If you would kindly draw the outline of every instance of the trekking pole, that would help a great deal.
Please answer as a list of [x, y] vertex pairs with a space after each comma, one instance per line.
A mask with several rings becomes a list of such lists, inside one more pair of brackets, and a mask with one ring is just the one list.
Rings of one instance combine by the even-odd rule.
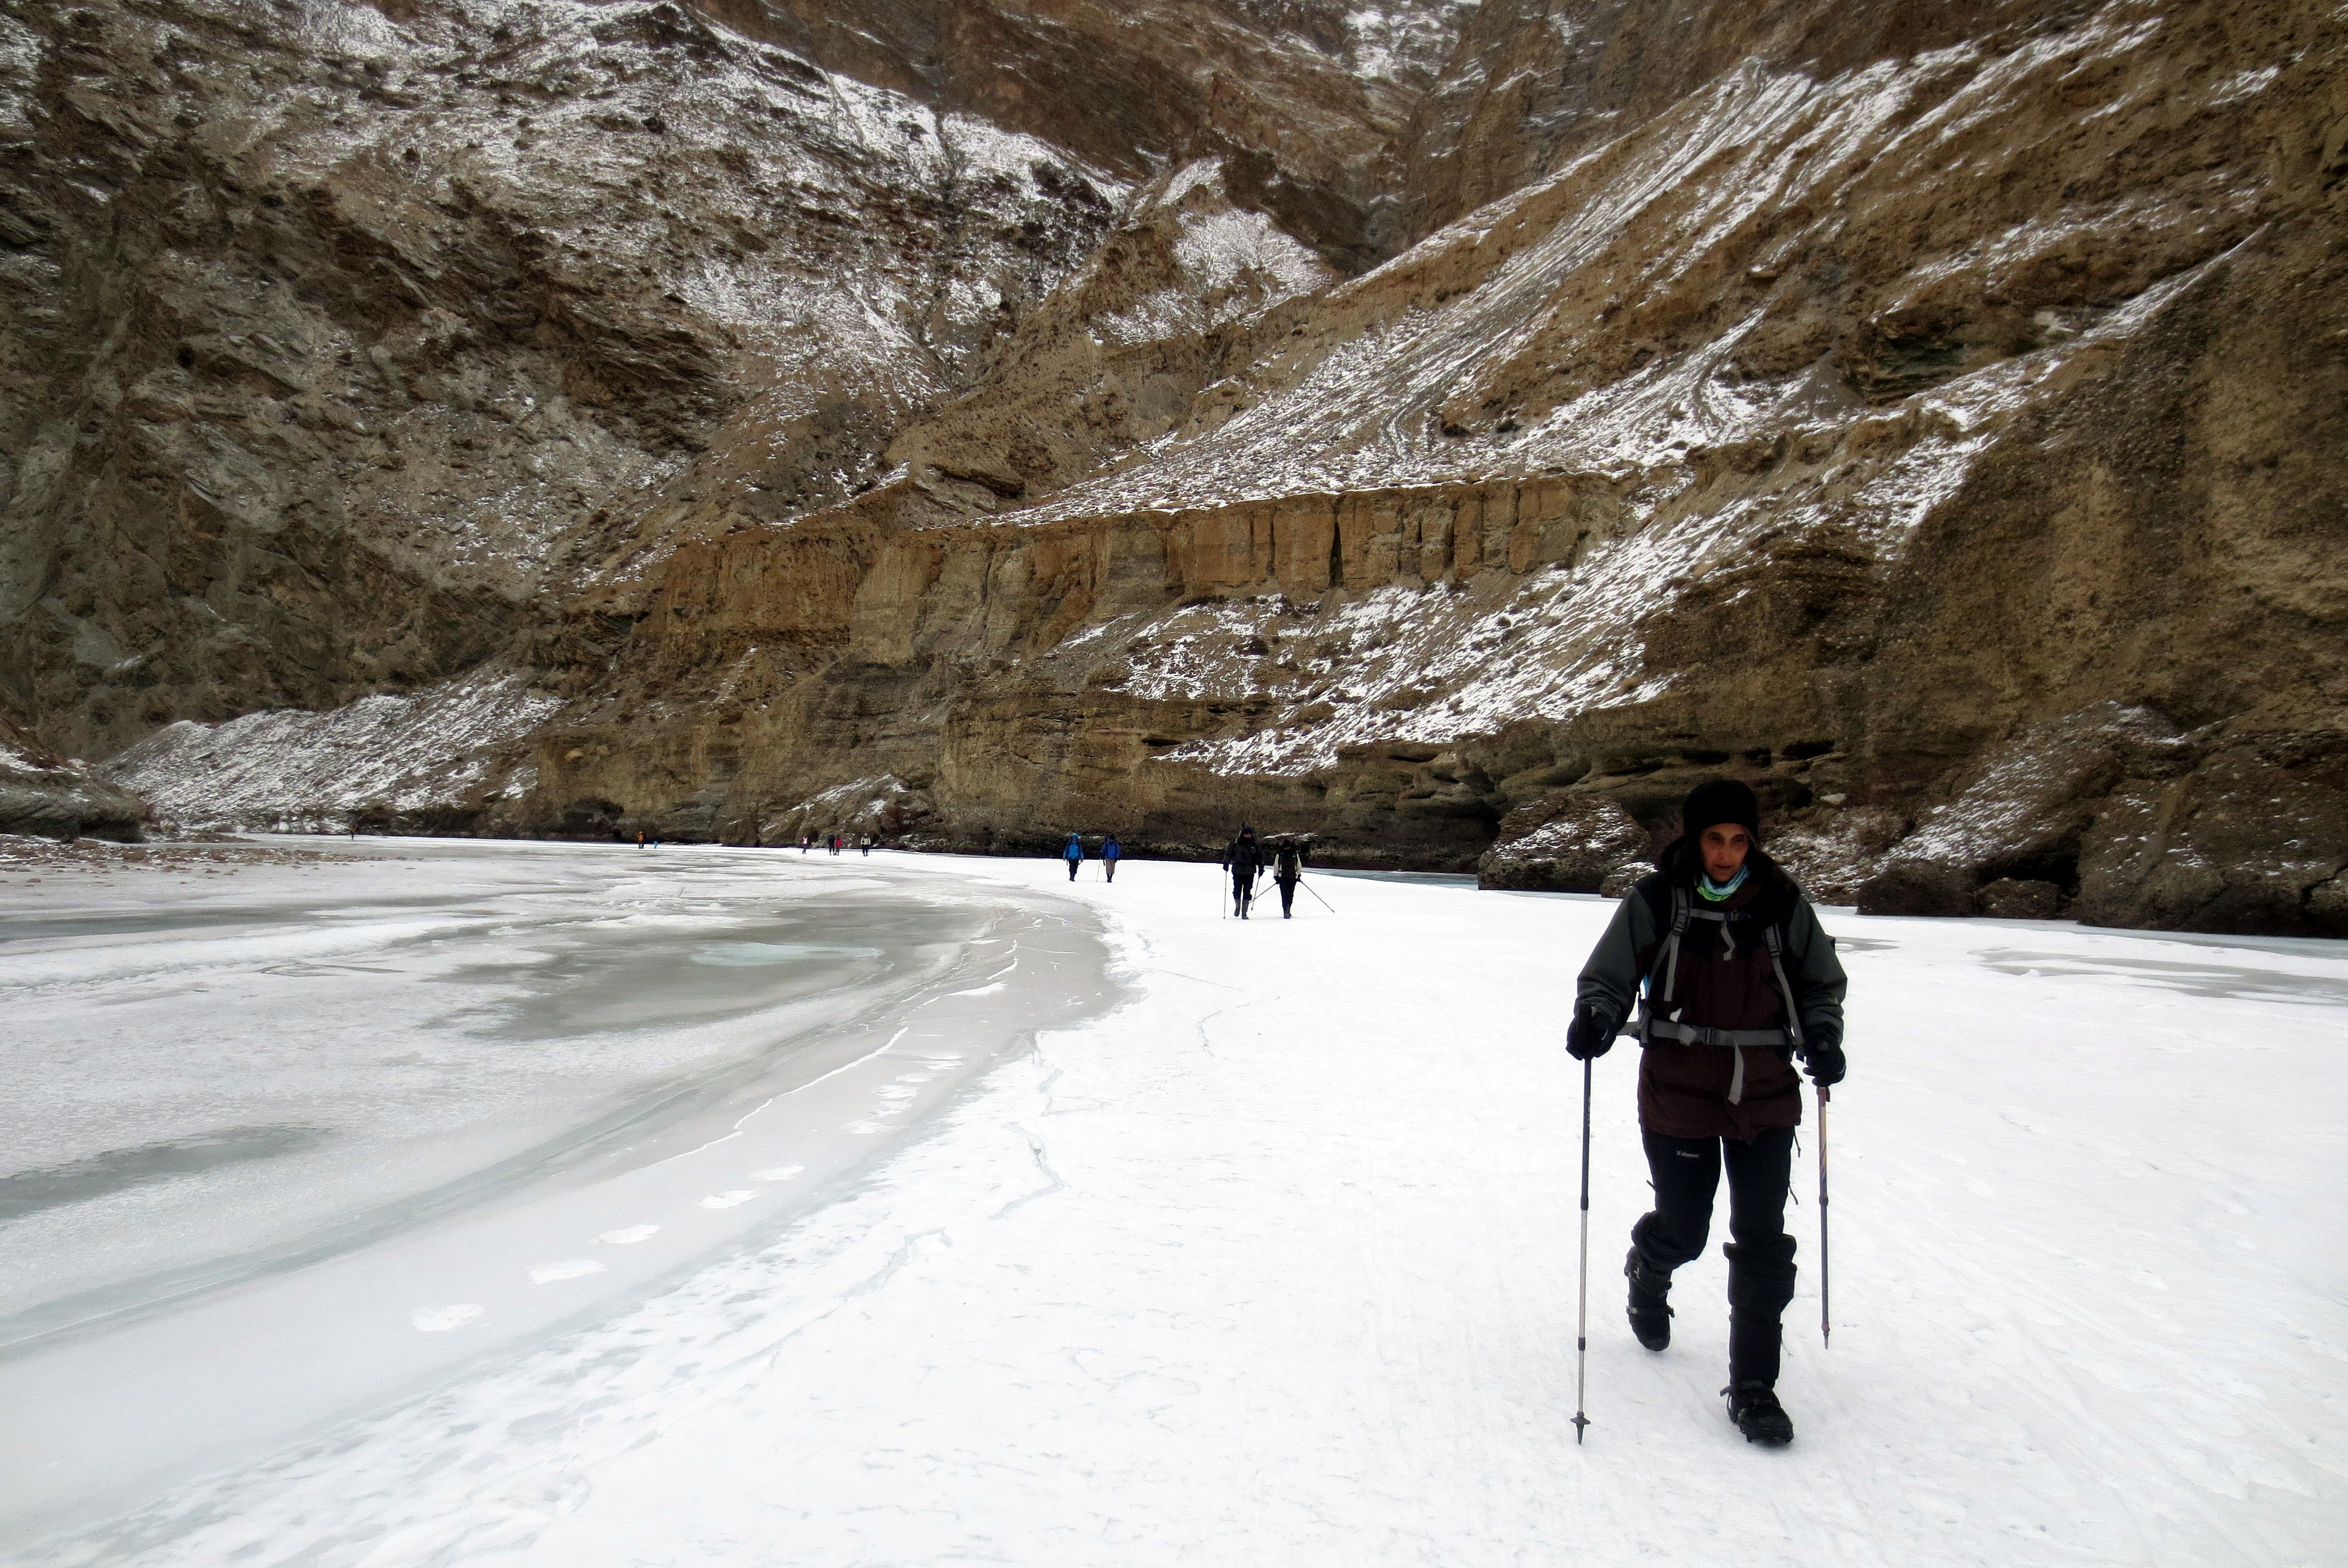
[[1593, 1058], [1585, 1058], [1581, 1176], [1581, 1229], [1579, 1284], [1580, 1299], [1577, 1340], [1577, 1410], [1573, 1418], [1578, 1446], [1581, 1444], [1589, 1421], [1585, 1414], [1586, 1401], [1587, 1305], [1591, 1123]]
[[1303, 880], [1300, 875], [1299, 881], [1300, 884], [1305, 885], [1308, 892], [1312, 892], [1317, 902], [1321, 902], [1325, 909], [1334, 914], [1334, 911], [1320, 894], [1308, 884], [1303, 884]]
[[1828, 1109], [1831, 1094], [1825, 1085], [1818, 1087], [1819, 1124], [1818, 1132], [1818, 1202], [1820, 1224], [1820, 1282], [1822, 1347], [1830, 1347], [1830, 1280], [1828, 1239]]

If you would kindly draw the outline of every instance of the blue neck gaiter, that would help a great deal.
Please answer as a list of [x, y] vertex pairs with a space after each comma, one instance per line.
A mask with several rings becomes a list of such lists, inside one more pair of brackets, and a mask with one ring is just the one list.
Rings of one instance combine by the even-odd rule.
[[1700, 872], [1696, 890], [1707, 902], [1715, 903], [1723, 902], [1735, 893], [1746, 883], [1750, 869], [1750, 862], [1740, 866], [1735, 876], [1725, 883], [1715, 883], [1707, 872]]

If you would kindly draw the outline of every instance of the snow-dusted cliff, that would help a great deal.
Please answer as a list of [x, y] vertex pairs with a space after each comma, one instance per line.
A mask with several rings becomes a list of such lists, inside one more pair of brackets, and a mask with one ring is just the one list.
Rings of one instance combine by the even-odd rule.
[[779, 517], [849, 494], [880, 432], [976, 379], [1005, 326], [1094, 250], [1123, 188], [1037, 141], [827, 72], [664, 4], [250, 5], [239, 0], [174, 0], [139, 8], [26, 5], [0, 18], [0, 492], [8, 495], [0, 581], [9, 704], [69, 750], [105, 752], [175, 718], [213, 722], [262, 707], [318, 707], [448, 678], [544, 627], [568, 583], [644, 546], [718, 487], [744, 517]]
[[108, 760], [108, 779], [140, 796], [164, 826], [181, 830], [221, 828], [317, 831], [352, 829], [422, 830], [467, 826], [480, 813], [520, 799], [534, 780], [523, 751], [527, 738], [561, 707], [559, 699], [531, 692], [518, 673], [487, 667], [409, 696], [374, 696], [322, 714], [300, 709], [263, 710], [211, 727], [185, 719], [164, 727]]
[[[77, 253], [95, 269], [67, 313], [16, 308], [15, 496], [1, 623], [25, 656], [8, 701], [73, 746], [496, 675], [516, 696], [494, 764], [470, 742], [393, 768], [329, 763], [382, 712], [164, 732], [118, 765], [184, 816], [327, 815], [396, 798], [448, 827], [755, 837], [810, 826], [890, 779], [892, 819], [937, 842], [1013, 847], [1075, 825], [1171, 849], [1208, 845], [1243, 813], [1377, 863], [1470, 864], [1516, 884], [1600, 886], [1694, 778], [1735, 771], [1764, 789], [1790, 856], [1826, 890], [1878, 906], [2290, 931], [2348, 931], [2348, 670], [2343, 670], [2341, 214], [2348, 129], [2341, 23], [2312, 5], [1671, 6], [1610, 0], [1322, 5], [774, 4], [316, 7], [304, 27], [195, 28], [200, 11], [47, 14], [15, 44], [24, 271]], [[104, 150], [118, 172], [101, 201], [65, 177]], [[214, 129], [265, 79], [306, 84]], [[165, 67], [178, 47], [246, 75]]]

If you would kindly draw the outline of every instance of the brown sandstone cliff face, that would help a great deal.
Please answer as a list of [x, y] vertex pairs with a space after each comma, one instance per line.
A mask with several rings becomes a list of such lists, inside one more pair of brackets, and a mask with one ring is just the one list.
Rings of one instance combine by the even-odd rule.
[[[1465, 129], [1498, 112], [1475, 84], [1452, 88], [1454, 141], [1486, 147], [1489, 173], [1427, 150], [1429, 207], [1562, 165], [1364, 278], [1288, 299], [1186, 346], [1189, 407], [1140, 456], [1035, 492], [1011, 453], [1050, 438], [1051, 399], [1021, 399], [1016, 342], [1004, 380], [901, 437], [901, 477], [844, 511], [716, 541], [674, 559], [574, 729], [541, 742], [541, 805], [591, 798], [735, 836], [789, 834], [820, 789], [889, 776], [893, 817], [948, 843], [1039, 843], [1067, 826], [1109, 827], [1169, 847], [1210, 845], [1238, 818], [1329, 833], [1338, 852], [1395, 863], [1466, 864], [1509, 818], [1529, 848], [1487, 857], [1493, 879], [1595, 888], [1694, 778], [1740, 772], [1771, 798], [1789, 855], [1828, 892], [1890, 910], [2036, 913], [2230, 929], [2338, 932], [2348, 824], [2342, 727], [2341, 416], [2338, 30], [2297, 8], [1952, 13], [1929, 37], [1849, 6], [1804, 14], [1710, 8], [1701, 46], [1640, 65], [1658, 22], [1634, 8], [1554, 7], [1546, 38], [1616, 29], [1556, 88], [1599, 123], [1488, 138]], [[1155, 366], [1095, 365], [1093, 388], [1165, 373]], [[1462, 57], [1525, 57], [1470, 31]]]
[[[50, 18], [10, 177], [43, 202], [18, 279], [86, 257], [95, 304], [51, 319], [20, 304], [15, 361], [47, 377], [8, 417], [66, 445], [12, 436], [12, 541], [33, 541], [2, 611], [29, 681], [8, 700], [78, 737], [415, 684], [502, 662], [565, 706], [535, 737], [468, 740], [478, 795], [432, 807], [438, 826], [778, 840], [850, 820], [946, 846], [1038, 847], [1076, 826], [1177, 851], [1211, 846], [1243, 815], [1368, 863], [1470, 866], [1510, 885], [1615, 886], [1692, 780], [1726, 771], [1756, 781], [1784, 852], [1822, 892], [1877, 907], [2289, 932], [2348, 932], [2348, 670], [2343, 670], [2341, 234], [2348, 122], [2342, 25], [2314, 5], [1714, 4], [1496, 0], [1480, 6], [882, 0], [851, 5], [606, 6], [484, 46], [458, 6], [401, 12], [399, 41], [343, 45], [299, 136], [282, 117], [236, 148], [136, 100], [156, 26]], [[205, 343], [121, 324], [214, 318], [272, 256], [292, 274], [245, 290], [271, 314], [216, 370]], [[67, 159], [107, 155], [130, 239], [109, 250], [65, 190]], [[431, 482], [381, 477], [341, 419], [403, 420]], [[172, 23], [261, 83], [297, 75], [287, 51]], [[181, 169], [223, 218], [180, 236], [160, 193]], [[1044, 158], [955, 111], [1072, 150]]]
[[[891, 527], [883, 497], [818, 524], [747, 531], [679, 550], [635, 625], [623, 685], [598, 694], [605, 711], [541, 739], [540, 799], [691, 799], [669, 830], [794, 838], [783, 819], [803, 780], [851, 758], [862, 776], [894, 774], [942, 804], [946, 841], [1025, 844], [1066, 821], [1118, 827], [1142, 842], [1208, 846], [1239, 810], [1274, 828], [1325, 827], [1334, 815], [1409, 860], [1470, 858], [1486, 837], [1487, 794], [1402, 810], [1375, 767], [1335, 789], [1313, 775], [1234, 779], [1182, 759], [1183, 748], [1204, 738], [1251, 736], [1280, 714], [1359, 699], [1344, 686], [1367, 669], [1348, 611], [1367, 590], [1437, 595], [1441, 620], [1416, 614], [1407, 639], [1434, 642], [1513, 601], [1524, 573], [1572, 556], [1612, 509], [1605, 482], [1561, 480], [1286, 500], [1226, 509], [1072, 520], [1025, 528]], [[677, 715], [671, 735], [646, 747], [655, 711]], [[1403, 746], [1430, 761], [1443, 748]]]

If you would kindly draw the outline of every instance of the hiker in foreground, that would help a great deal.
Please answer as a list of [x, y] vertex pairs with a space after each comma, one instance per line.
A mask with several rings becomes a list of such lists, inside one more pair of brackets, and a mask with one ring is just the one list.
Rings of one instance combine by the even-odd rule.
[[1618, 1032], [1640, 1038], [1639, 1114], [1656, 1206], [1633, 1225], [1627, 1264], [1630, 1325], [1643, 1346], [1659, 1352], [1670, 1344], [1670, 1273], [1703, 1252], [1722, 1169], [1730, 1184], [1728, 1415], [1749, 1441], [1789, 1443], [1794, 1428], [1774, 1393], [1780, 1366], [1780, 1315], [1795, 1292], [1795, 1242], [1783, 1228], [1793, 1141], [1803, 1111], [1796, 1057], [1822, 1089], [1844, 1077], [1842, 1004], [1848, 979], [1803, 891], [1760, 849], [1759, 802], [1746, 784], [1716, 779], [1691, 790], [1682, 810], [1681, 835], [1622, 901], [1581, 975], [1567, 1049], [1580, 1061], [1605, 1054]]

